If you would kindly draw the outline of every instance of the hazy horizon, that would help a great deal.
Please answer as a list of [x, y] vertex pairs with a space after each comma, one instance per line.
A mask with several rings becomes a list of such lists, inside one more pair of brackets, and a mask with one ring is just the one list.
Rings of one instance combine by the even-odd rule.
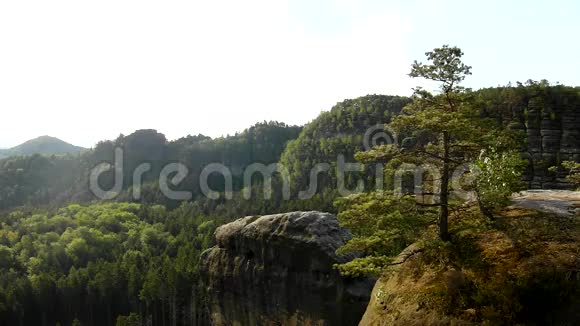
[[155, 129], [172, 139], [199, 133], [214, 137], [240, 132], [257, 122], [274, 120], [293, 125], [303, 125], [342, 100], [370, 94], [411, 95], [411, 88], [421, 83], [406, 76], [413, 60], [423, 60], [423, 53], [443, 44], [458, 46], [465, 52], [465, 62], [473, 67], [473, 74], [464, 85], [477, 89], [532, 79], [543, 79], [572, 86], [580, 85], [580, 66], [576, 63], [580, 50], [580, 44], [569, 37], [570, 33], [580, 30], [580, 3], [569, 0], [546, 2], [514, 1], [507, 3], [499, 1], [465, 2], [457, 0], [388, 2], [371, 0], [355, 1], [245, 1], [205, 2], [177, 1], [170, 4], [145, 1], [102, 1], [94, 3], [59, 1], [0, 2], [0, 98], [3, 126], [0, 130], [0, 148], [10, 148], [41, 135], [49, 135], [78, 146], [93, 147], [97, 142], [141, 129]]

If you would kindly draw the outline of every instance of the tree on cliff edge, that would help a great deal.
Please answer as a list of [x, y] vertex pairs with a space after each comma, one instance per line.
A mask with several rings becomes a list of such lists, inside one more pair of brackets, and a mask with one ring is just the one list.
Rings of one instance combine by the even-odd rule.
[[[488, 218], [492, 218], [495, 210], [504, 206], [513, 192], [519, 190], [521, 174], [524, 165], [518, 151], [521, 145], [517, 134], [503, 127], [498, 121], [486, 117], [483, 113], [490, 103], [459, 85], [470, 72], [470, 67], [461, 62], [462, 53], [459, 48], [445, 46], [426, 53], [429, 64], [414, 62], [410, 77], [420, 77], [440, 83], [440, 93], [432, 94], [420, 88], [415, 89], [413, 100], [389, 125], [403, 139], [401, 143], [381, 145], [355, 155], [356, 159], [365, 163], [385, 162], [386, 185], [392, 187], [399, 182], [402, 189], [409, 171], [414, 182], [421, 181], [419, 185], [415, 184], [415, 196], [395, 191], [380, 191], [352, 195], [335, 201], [341, 225], [349, 229], [354, 237], [338, 250], [339, 254], [355, 253], [360, 256], [353, 260], [336, 266], [343, 275], [380, 275], [384, 268], [394, 263], [396, 258], [403, 249], [423, 238], [430, 239], [429, 226], [436, 222], [440, 240], [450, 241], [449, 216], [460, 219], [465, 211], [465, 197], [453, 196], [452, 179], [459, 178], [466, 182], [464, 190], [475, 190], [480, 211]], [[471, 178], [463, 178], [476, 168], [480, 171]]]
[[399, 134], [410, 134], [414, 136], [406, 146], [391, 145], [387, 150], [388, 154], [404, 163], [419, 164], [428, 163], [438, 168], [440, 172], [440, 180], [432, 180], [439, 183], [439, 189], [435, 205], [439, 207], [438, 221], [439, 235], [442, 240], [449, 240], [448, 222], [449, 210], [450, 180], [451, 174], [454, 168], [471, 160], [474, 155], [464, 155], [479, 148], [474, 141], [477, 136], [481, 134], [477, 125], [473, 123], [476, 113], [472, 104], [469, 90], [459, 85], [471, 73], [471, 67], [464, 64], [461, 60], [463, 53], [459, 48], [445, 45], [426, 53], [429, 63], [414, 62], [409, 76], [416, 78], [421, 78], [440, 83], [439, 89], [441, 93], [435, 95], [419, 87], [414, 89], [413, 102], [404, 109], [404, 113], [394, 119], [390, 126]]
[[[476, 164], [484, 167], [481, 179], [477, 179], [470, 186], [478, 196], [481, 211], [491, 219], [495, 203], [489, 203], [510, 195], [517, 186], [516, 182], [505, 182], [508, 176], [518, 179], [521, 167], [517, 144], [512, 134], [499, 126], [493, 120], [482, 117], [481, 108], [485, 106], [470, 90], [460, 85], [467, 75], [471, 75], [471, 67], [464, 64], [461, 60], [463, 53], [459, 48], [445, 45], [426, 53], [428, 63], [414, 62], [409, 76], [439, 83], [439, 90], [435, 95], [419, 87], [414, 89], [413, 102], [406, 106], [401, 114], [394, 118], [390, 126], [397, 134], [408, 136], [401, 143], [379, 146], [367, 152], [359, 153], [356, 158], [364, 162], [385, 161], [392, 174], [405, 165], [417, 167], [429, 167], [425, 171], [431, 175], [422, 175], [422, 196], [432, 196], [431, 204], [417, 203], [438, 208], [437, 224], [440, 238], [446, 242], [450, 239], [448, 223], [452, 199], [452, 177], [460, 178], [462, 174], [452, 174], [457, 171], [469, 172]], [[505, 173], [500, 175], [491, 171], [486, 171], [485, 167], [494, 165]], [[427, 184], [432, 185], [430, 190], [425, 189]], [[501, 155], [491, 155], [499, 152]]]

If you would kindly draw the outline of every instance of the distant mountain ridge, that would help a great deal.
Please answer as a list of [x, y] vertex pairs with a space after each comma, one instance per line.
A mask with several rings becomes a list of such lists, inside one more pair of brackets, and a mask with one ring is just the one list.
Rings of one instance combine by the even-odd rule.
[[23, 155], [31, 155], [35, 154], [50, 155], [76, 153], [83, 151], [85, 148], [73, 145], [57, 138], [49, 136], [43, 136], [27, 141], [15, 147], [8, 149], [0, 149], [0, 159], [12, 156]]

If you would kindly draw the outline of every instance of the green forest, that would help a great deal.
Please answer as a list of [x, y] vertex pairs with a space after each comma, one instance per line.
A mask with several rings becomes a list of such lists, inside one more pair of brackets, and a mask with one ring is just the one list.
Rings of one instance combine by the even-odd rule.
[[[534, 81], [472, 91], [458, 85], [470, 72], [470, 68], [460, 62], [462, 51], [444, 46], [429, 53], [430, 64], [414, 63], [411, 76], [441, 81], [441, 94], [433, 95], [418, 88], [412, 97], [369, 95], [340, 102], [304, 126], [292, 126], [279, 122], [260, 122], [237, 134], [219, 138], [191, 135], [170, 142], [157, 130], [143, 130], [98, 143], [94, 148], [74, 154], [13, 156], [0, 160], [0, 325], [197, 325], [207, 318], [199, 261], [202, 252], [214, 245], [213, 233], [218, 226], [244, 216], [303, 210], [313, 210], [337, 213], [343, 225], [353, 232], [354, 238], [339, 251], [363, 253], [362, 257], [337, 267], [345, 276], [379, 275], [404, 248], [420, 239], [425, 229], [438, 247], [458, 238], [457, 214], [481, 214], [486, 228], [493, 223], [498, 210], [506, 206], [512, 193], [523, 189], [556, 186], [573, 188], [578, 181], [580, 158], [566, 149], [578, 146], [579, 132], [569, 114], [580, 107], [580, 88]], [[403, 164], [419, 164], [430, 162], [442, 172], [442, 187], [437, 204], [420, 206], [409, 196], [397, 199], [391, 191], [395, 185], [395, 170]], [[117, 147], [124, 150], [122, 192], [112, 200], [98, 200], [89, 191], [89, 170], [104, 161], [114, 165], [114, 152]], [[477, 195], [477, 207], [467, 211], [451, 192], [450, 171], [460, 165], [474, 160], [482, 171], [473, 188]], [[230, 168], [233, 174], [233, 194], [230, 200], [223, 194], [217, 199], [205, 199], [199, 186], [199, 174], [209, 163], [220, 163]], [[173, 162], [185, 163], [190, 173], [175, 189], [193, 193], [192, 200], [182, 201], [167, 199], [159, 188], [158, 177], [164, 166]], [[256, 176], [249, 185], [244, 184], [243, 170], [252, 163], [272, 164], [280, 162], [288, 171], [290, 199], [283, 198], [283, 179], [276, 173], [270, 181]], [[346, 188], [353, 189], [362, 181], [364, 192], [345, 197], [338, 192], [337, 158], [340, 154], [348, 162], [364, 162], [364, 170], [348, 173], [343, 181]], [[372, 148], [364, 148], [368, 129], [386, 124], [393, 128], [401, 144], [378, 143]], [[320, 175], [316, 192], [309, 198], [300, 200], [298, 193], [310, 187], [310, 170], [318, 163], [329, 163], [328, 173]], [[140, 199], [133, 198], [132, 171], [143, 162], [151, 163], [151, 170], [145, 173]], [[223, 193], [225, 180], [217, 174], [208, 178], [211, 188]], [[103, 188], [111, 188], [115, 181], [113, 173], [107, 173], [99, 181]], [[274, 190], [270, 199], [265, 196], [263, 185], [272, 181]], [[564, 141], [553, 144], [540, 135], [555, 135]], [[244, 190], [252, 194], [251, 201], [244, 198]]]
[[199, 278], [197, 262], [201, 251], [211, 245], [213, 229], [222, 220], [203, 215], [195, 204], [187, 203], [171, 211], [160, 205], [147, 206], [131, 203], [104, 203], [91, 205], [71, 205], [55, 210], [25, 209], [3, 214], [1, 218], [0, 275], [1, 320], [3, 325], [69, 325], [75, 321], [90, 325], [114, 325], [119, 316], [128, 315], [156, 325], [166, 324], [196, 324], [196, 306], [201, 304], [195, 285]]

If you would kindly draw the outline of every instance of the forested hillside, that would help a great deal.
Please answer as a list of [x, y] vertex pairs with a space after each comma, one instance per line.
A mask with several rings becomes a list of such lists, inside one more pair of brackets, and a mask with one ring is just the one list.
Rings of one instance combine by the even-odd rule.
[[[336, 187], [337, 178], [336, 170], [339, 155], [343, 156], [345, 162], [355, 162], [354, 156], [356, 152], [365, 150], [365, 141], [372, 142], [374, 136], [379, 143], [388, 139], [382, 139], [381, 133], [388, 132], [383, 124], [388, 124], [393, 116], [397, 115], [411, 99], [397, 96], [369, 95], [359, 98], [340, 102], [327, 112], [323, 112], [319, 117], [307, 125], [297, 139], [290, 142], [282, 155], [281, 162], [290, 172], [291, 188], [296, 192], [307, 189], [310, 181], [310, 172], [317, 163], [329, 163], [330, 167], [327, 173], [323, 174], [319, 181], [320, 190]], [[346, 186], [350, 189], [355, 188], [357, 179], [365, 179], [367, 190], [373, 188], [375, 183], [373, 170], [370, 166], [366, 171], [356, 174], [351, 173], [347, 175]]]
[[[199, 254], [211, 245], [215, 226], [242, 216], [301, 210], [337, 211], [334, 201], [339, 197], [337, 167], [338, 162], [354, 163], [356, 153], [377, 145], [410, 142], [406, 134], [394, 135], [385, 127], [413, 99], [399, 96], [370, 95], [339, 103], [304, 127], [290, 126], [276, 122], [259, 123], [236, 135], [213, 139], [203, 135], [189, 136], [169, 142], [164, 135], [154, 130], [143, 130], [109, 141], [100, 142], [92, 149], [81, 153], [55, 156], [36, 155], [11, 157], [0, 161], [0, 320], [3, 324], [70, 325], [76, 319], [88, 325], [136, 325], [149, 320], [153, 325], [194, 324], [202, 315], [203, 291], [199, 293]], [[494, 118], [498, 128], [521, 132], [525, 139], [521, 151], [530, 163], [525, 178], [529, 187], [566, 186], [564, 177], [567, 173], [559, 164], [565, 160], [580, 161], [579, 140], [580, 89], [563, 86], [549, 86], [545, 82], [511, 87], [491, 88], [468, 93], [481, 117]], [[89, 192], [89, 170], [104, 162], [115, 164], [115, 148], [123, 149], [123, 178], [120, 194], [111, 202], [101, 202]], [[283, 196], [283, 180], [278, 173], [272, 180], [273, 192], [268, 197], [263, 187], [265, 178], [253, 178], [251, 184], [244, 185], [244, 169], [254, 163], [270, 164], [279, 162], [289, 173], [290, 199]], [[173, 200], [166, 198], [159, 188], [159, 174], [165, 164], [179, 162], [187, 166], [188, 174], [174, 189], [191, 191], [191, 200]], [[232, 172], [233, 193], [229, 199], [224, 194], [224, 178], [217, 173], [209, 177], [209, 186], [220, 194], [218, 199], [205, 198], [199, 186], [200, 173], [209, 163], [221, 163]], [[363, 181], [367, 192], [377, 186], [375, 164], [367, 164], [362, 172], [347, 172], [343, 183], [347, 189], [354, 190], [359, 180]], [[151, 169], [144, 173], [140, 199], [133, 198], [133, 171], [142, 163], [151, 163]], [[326, 172], [317, 175], [318, 185], [311, 197], [300, 199], [298, 194], [311, 186], [311, 169], [319, 163], [328, 164]], [[98, 181], [107, 190], [115, 184], [113, 171], [103, 174]], [[361, 204], [360, 209], [381, 208], [376, 214], [384, 214], [382, 206]], [[399, 245], [407, 244], [405, 239], [394, 237]], [[380, 186], [391, 186], [385, 178]]]
[[[297, 137], [302, 127], [290, 126], [275, 122], [259, 123], [236, 135], [213, 139], [202, 135], [190, 136], [169, 142], [164, 135], [154, 130], [140, 130], [128, 136], [119, 136], [116, 140], [99, 142], [94, 148], [80, 154], [72, 154], [57, 156], [44, 156], [40, 155], [11, 157], [0, 161], [0, 209], [24, 205], [57, 205], [69, 202], [86, 202], [96, 199], [89, 191], [88, 180], [90, 169], [103, 162], [115, 163], [115, 148], [123, 148], [124, 178], [121, 189], [126, 190], [132, 186], [133, 170], [142, 163], [149, 163], [153, 166], [150, 171], [143, 175], [144, 186], [142, 192], [143, 202], [156, 202], [177, 205], [179, 203], [169, 203], [159, 193], [158, 183], [152, 181], [158, 180], [161, 168], [167, 163], [180, 162], [189, 167], [189, 177], [180, 184], [184, 188], [192, 191], [195, 198], [199, 197], [199, 183], [197, 177], [204, 165], [217, 162], [233, 167], [234, 172], [254, 162], [270, 163], [277, 162], [288, 141]], [[105, 173], [99, 180], [104, 189], [113, 185], [113, 174]], [[241, 176], [239, 172], [235, 177], [237, 188], [241, 188]], [[131, 198], [130, 193], [124, 193], [118, 199]]]
[[74, 197], [74, 190], [83, 190], [77, 185], [81, 182], [85, 171], [81, 155], [45, 156], [36, 154], [31, 156], [18, 156], [0, 160], [0, 210], [23, 205], [42, 205], [63, 203]]
[[11, 156], [40, 154], [45, 155], [53, 155], [75, 153], [79, 153], [85, 149], [81, 147], [72, 145], [54, 137], [46, 136], [42, 136], [26, 142], [10, 149], [0, 150], [0, 158], [3, 158]]
[[[140, 163], [151, 163], [152, 169], [144, 174], [140, 202], [159, 203], [176, 207], [179, 203], [168, 200], [160, 193], [157, 179], [162, 168], [166, 163], [179, 162], [188, 166], [188, 175], [176, 189], [191, 191], [193, 199], [200, 199], [199, 176], [203, 168], [211, 163], [221, 163], [232, 171], [234, 192], [243, 189], [243, 170], [252, 163], [269, 164], [279, 162], [288, 171], [292, 198], [297, 198], [299, 192], [309, 189], [312, 168], [319, 163], [329, 164], [327, 169], [317, 175], [318, 186], [316, 194], [309, 203], [329, 208], [336, 195], [338, 156], [346, 163], [356, 162], [353, 155], [358, 151], [365, 150], [365, 142], [369, 145], [384, 142], [384, 132], [392, 136], [384, 127], [411, 99], [403, 97], [378, 95], [370, 95], [356, 99], [343, 101], [302, 128], [274, 122], [259, 123], [236, 135], [213, 139], [204, 135], [189, 136], [169, 142], [164, 135], [153, 130], [141, 130], [127, 136], [120, 135], [116, 140], [100, 142], [92, 149], [82, 153], [56, 156], [18, 156], [0, 160], [0, 209], [24, 205], [57, 205], [69, 202], [87, 202], [95, 199], [88, 189], [88, 171], [102, 162], [114, 163], [114, 148], [119, 147], [124, 149], [124, 169], [123, 192], [117, 200], [133, 200], [131, 191], [133, 172]], [[567, 187], [564, 169], [548, 170], [566, 160], [580, 161], [580, 149], [577, 141], [580, 137], [580, 92], [578, 88], [557, 85], [552, 87], [545, 82], [531, 82], [521, 85], [483, 89], [473, 93], [483, 115], [496, 118], [499, 124], [522, 132], [528, 142], [522, 150], [529, 163], [525, 178], [531, 188], [552, 187]], [[368, 165], [363, 172], [345, 172], [344, 187], [353, 191], [360, 180], [364, 181], [365, 190], [373, 189], [377, 183], [373, 165]], [[215, 174], [209, 177], [209, 186], [218, 191], [225, 189], [223, 176]], [[114, 182], [112, 173], [105, 173], [99, 180], [105, 189], [112, 187]], [[267, 204], [270, 212], [281, 205], [279, 198], [273, 198], [276, 202]], [[312, 207], [303, 203], [285, 203], [285, 207]], [[404, 135], [399, 135], [399, 142], [403, 141]]]

